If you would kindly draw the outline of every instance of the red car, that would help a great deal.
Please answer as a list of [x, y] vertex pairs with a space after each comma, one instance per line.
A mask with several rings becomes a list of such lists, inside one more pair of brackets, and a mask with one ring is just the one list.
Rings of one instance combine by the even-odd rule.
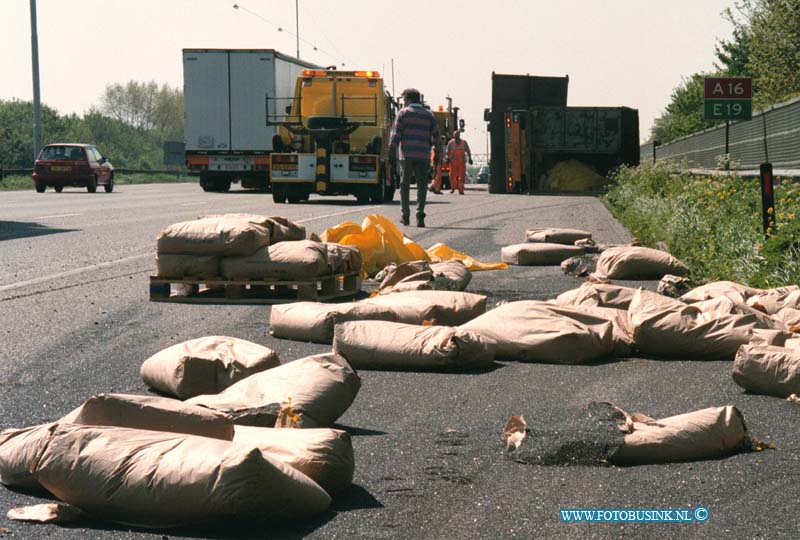
[[114, 169], [108, 158], [104, 157], [94, 146], [85, 144], [51, 144], [44, 147], [35, 162], [33, 176], [35, 188], [38, 193], [43, 193], [48, 186], [52, 186], [56, 192], [61, 192], [64, 186], [86, 187], [87, 191], [91, 193], [96, 192], [98, 185], [103, 185], [105, 192], [112, 192], [114, 187]]

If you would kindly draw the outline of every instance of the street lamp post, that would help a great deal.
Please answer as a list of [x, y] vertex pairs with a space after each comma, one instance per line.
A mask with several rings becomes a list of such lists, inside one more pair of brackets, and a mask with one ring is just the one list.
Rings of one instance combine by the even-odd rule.
[[40, 94], [39, 75], [38, 48], [37, 22], [36, 7], [36, 0], [30, 0], [31, 26], [32, 67], [33, 83], [33, 140], [34, 152], [33, 161], [37, 158], [42, 145], [41, 120]]
[[296, 57], [300, 60], [299, 37], [299, 0], [295, 0], [296, 8]]

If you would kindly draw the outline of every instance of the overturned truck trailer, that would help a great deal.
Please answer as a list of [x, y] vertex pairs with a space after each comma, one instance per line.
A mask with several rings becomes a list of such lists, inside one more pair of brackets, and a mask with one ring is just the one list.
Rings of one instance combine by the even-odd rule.
[[549, 106], [562, 107], [566, 106], [569, 80], [568, 76], [562, 77], [498, 74], [492, 72], [492, 98], [491, 109], [485, 110], [484, 115], [491, 137], [490, 176], [489, 187], [490, 193], [506, 193], [506, 131], [505, 112], [513, 110], [525, 110], [537, 106]]
[[627, 107], [532, 107], [525, 110], [509, 110], [504, 113], [504, 148], [505, 166], [502, 193], [531, 193], [551, 191], [585, 191], [602, 187], [609, 172], [623, 164], [636, 165], [639, 161], [638, 111]]

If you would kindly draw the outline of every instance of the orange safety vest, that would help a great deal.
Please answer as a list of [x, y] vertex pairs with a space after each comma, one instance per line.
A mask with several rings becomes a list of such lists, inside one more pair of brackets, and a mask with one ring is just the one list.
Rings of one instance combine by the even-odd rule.
[[468, 147], [466, 143], [463, 139], [458, 141], [451, 139], [448, 144], [447, 149], [447, 153], [449, 161], [466, 161], [466, 151]]

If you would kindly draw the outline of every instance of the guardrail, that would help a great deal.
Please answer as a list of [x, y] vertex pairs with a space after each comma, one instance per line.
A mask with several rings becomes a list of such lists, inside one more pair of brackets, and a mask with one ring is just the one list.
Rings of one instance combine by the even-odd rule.
[[[117, 175], [134, 174], [166, 174], [175, 175], [177, 179], [182, 176], [187, 176], [187, 172], [182, 169], [155, 169], [157, 170], [143, 169], [115, 168], [113, 172]], [[0, 182], [6, 177], [15, 176], [31, 176], [33, 172], [33, 168], [20, 168], [8, 169], [4, 168], [0, 164]]]
[[[758, 169], [760, 163], [769, 162], [777, 169], [800, 169], [800, 98], [791, 100], [754, 113], [751, 121], [742, 121], [731, 123], [729, 127], [728, 147], [730, 161], [738, 165], [737, 170]], [[650, 162], [662, 160], [684, 161], [690, 168], [713, 169], [718, 167], [717, 157], [725, 154], [725, 125], [721, 124], [703, 131], [692, 134], [663, 145], [654, 145], [650, 143], [640, 146], [640, 162]]]

